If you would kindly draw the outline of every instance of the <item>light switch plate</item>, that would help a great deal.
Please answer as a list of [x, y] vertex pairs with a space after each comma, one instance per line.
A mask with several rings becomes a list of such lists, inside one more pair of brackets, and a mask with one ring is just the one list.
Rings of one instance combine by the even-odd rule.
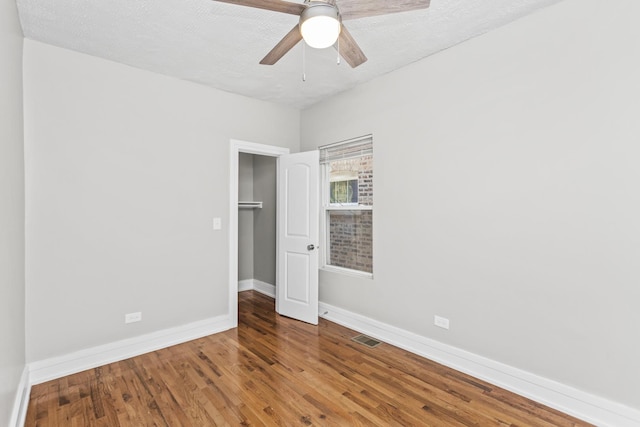
[[213, 218], [213, 229], [216, 230], [220, 230], [222, 227], [221, 218]]

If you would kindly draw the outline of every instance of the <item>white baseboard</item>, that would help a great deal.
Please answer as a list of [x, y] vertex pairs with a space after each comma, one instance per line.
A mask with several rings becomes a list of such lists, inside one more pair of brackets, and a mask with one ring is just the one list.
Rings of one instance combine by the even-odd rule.
[[275, 285], [260, 281], [261, 280], [254, 279], [254, 290], [257, 290], [256, 291], [272, 298], [276, 298], [276, 289]]
[[9, 424], [10, 427], [23, 427], [26, 419], [26, 415], [30, 396], [30, 391], [29, 370], [28, 366], [25, 366], [22, 373], [18, 386], [10, 419]]
[[254, 288], [254, 279], [244, 279], [246, 280], [242, 280], [238, 281], [238, 292], [248, 291], [249, 290], [253, 290]]
[[62, 356], [29, 363], [29, 374], [30, 384], [34, 385], [40, 383], [129, 358], [160, 349], [227, 330], [233, 327], [228, 315], [223, 315], [177, 327], [167, 329], [144, 335], [82, 350]]
[[270, 284], [256, 279], [246, 279], [238, 282], [238, 291], [240, 292], [249, 290], [253, 290], [275, 299], [275, 293], [276, 289], [275, 285]]
[[[322, 302], [318, 305], [321, 317], [463, 372], [601, 427], [640, 427], [640, 411], [603, 398], [501, 363], [340, 308]], [[23, 372], [16, 396], [10, 426], [23, 426], [29, 399], [30, 386], [174, 345], [230, 329], [233, 325], [228, 316], [224, 315], [201, 321], [79, 351], [66, 355], [30, 363]], [[275, 298], [275, 286], [258, 280], [250, 280], [246, 287]]]
[[601, 427], [640, 427], [640, 411], [629, 407], [528, 372], [460, 349], [378, 321], [322, 302], [319, 305], [319, 312], [323, 318], [378, 339], [475, 377]]

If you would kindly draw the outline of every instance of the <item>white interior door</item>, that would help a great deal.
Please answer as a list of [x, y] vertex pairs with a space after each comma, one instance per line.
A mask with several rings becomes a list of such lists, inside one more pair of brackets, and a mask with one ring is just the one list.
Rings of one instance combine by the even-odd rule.
[[313, 324], [318, 324], [318, 270], [319, 214], [319, 151], [296, 153], [278, 157], [278, 235], [277, 242], [278, 250], [277, 287], [276, 310], [279, 314]]

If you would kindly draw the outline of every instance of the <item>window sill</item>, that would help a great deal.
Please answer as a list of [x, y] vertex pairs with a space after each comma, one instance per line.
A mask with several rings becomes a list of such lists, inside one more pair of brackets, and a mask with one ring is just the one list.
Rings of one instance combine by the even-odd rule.
[[369, 279], [373, 280], [373, 273], [371, 273], [355, 270], [334, 266], [326, 265], [322, 267], [319, 270], [335, 273], [361, 278]]
[[324, 209], [328, 211], [338, 211], [343, 210], [348, 211], [353, 210], [357, 210], [372, 211], [374, 206], [370, 205], [359, 205], [353, 204], [355, 205], [328, 205], [324, 206]]

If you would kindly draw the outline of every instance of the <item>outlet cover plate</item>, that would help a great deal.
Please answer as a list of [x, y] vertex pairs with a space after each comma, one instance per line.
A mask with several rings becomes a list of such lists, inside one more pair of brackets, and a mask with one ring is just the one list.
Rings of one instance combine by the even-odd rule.
[[125, 323], [131, 323], [138, 322], [142, 320], [142, 313], [140, 312], [134, 312], [136, 313], [131, 313], [125, 314]]
[[436, 315], [434, 315], [434, 325], [448, 330], [449, 328], [449, 319]]

